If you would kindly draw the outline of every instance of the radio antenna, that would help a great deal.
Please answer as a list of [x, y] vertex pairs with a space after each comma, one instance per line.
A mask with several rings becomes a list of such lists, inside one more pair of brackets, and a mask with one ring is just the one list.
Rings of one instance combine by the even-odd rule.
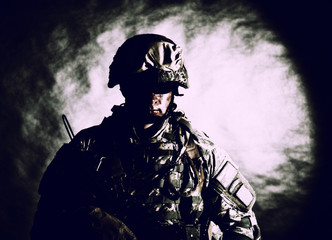
[[67, 118], [65, 114], [62, 114], [62, 119], [65, 126], [67, 132], [70, 138], [71, 141], [74, 137], [74, 134], [69, 123]]

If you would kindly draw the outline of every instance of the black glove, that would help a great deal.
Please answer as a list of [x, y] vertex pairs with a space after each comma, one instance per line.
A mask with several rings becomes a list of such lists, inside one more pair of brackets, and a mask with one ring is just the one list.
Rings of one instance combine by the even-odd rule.
[[120, 220], [117, 218], [103, 211], [99, 208], [94, 208], [89, 214], [91, 218], [92, 228], [99, 236], [100, 238], [97, 239], [110, 240], [135, 240], [137, 239], [133, 232]]

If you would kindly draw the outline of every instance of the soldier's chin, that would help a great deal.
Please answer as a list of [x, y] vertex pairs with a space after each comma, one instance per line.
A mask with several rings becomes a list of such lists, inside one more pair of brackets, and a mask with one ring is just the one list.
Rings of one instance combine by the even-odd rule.
[[161, 110], [150, 110], [149, 113], [149, 115], [153, 116], [162, 117], [164, 115]]
[[146, 121], [152, 123], [157, 122], [161, 120], [163, 116], [162, 114], [153, 114], [149, 113], [146, 117]]

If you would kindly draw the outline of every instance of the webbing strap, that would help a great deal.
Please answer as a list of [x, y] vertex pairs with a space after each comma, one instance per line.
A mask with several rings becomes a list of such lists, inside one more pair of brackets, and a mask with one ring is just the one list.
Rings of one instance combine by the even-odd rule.
[[195, 143], [192, 137], [193, 135], [191, 134], [186, 148], [186, 152], [189, 158], [192, 159], [200, 158], [200, 154], [196, 144]]

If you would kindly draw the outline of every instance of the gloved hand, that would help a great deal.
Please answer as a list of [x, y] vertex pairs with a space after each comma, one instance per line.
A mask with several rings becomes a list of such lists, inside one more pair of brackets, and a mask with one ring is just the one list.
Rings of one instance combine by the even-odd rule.
[[103, 211], [99, 208], [95, 208], [89, 213], [90, 219], [91, 217], [92, 229], [99, 235], [99, 239], [108, 240], [135, 240], [137, 239], [133, 232], [120, 220], [117, 218]]

